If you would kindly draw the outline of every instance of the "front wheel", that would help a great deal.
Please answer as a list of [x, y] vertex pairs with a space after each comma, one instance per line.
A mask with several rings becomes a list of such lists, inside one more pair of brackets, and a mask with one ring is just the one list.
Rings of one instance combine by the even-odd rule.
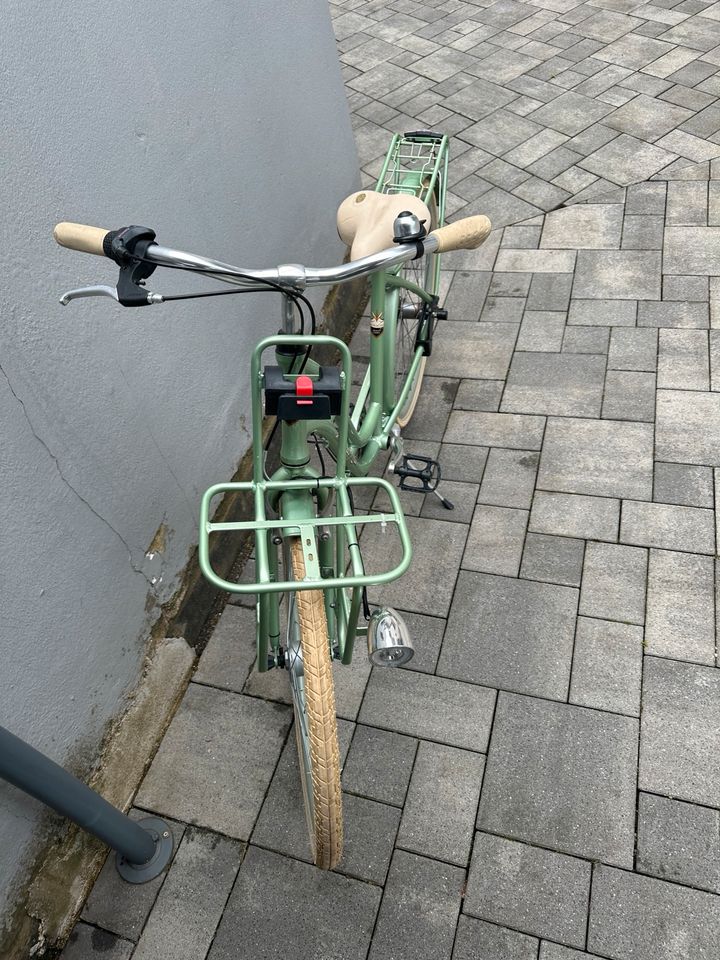
[[[294, 708], [295, 726], [306, 818], [314, 862], [320, 869], [332, 869], [341, 858], [343, 838], [342, 804], [339, 755], [333, 677], [323, 593], [319, 590], [301, 590], [290, 594], [288, 610], [288, 631], [287, 654]], [[294, 580], [304, 580], [305, 566], [302, 545], [299, 538], [291, 540], [290, 556]]]

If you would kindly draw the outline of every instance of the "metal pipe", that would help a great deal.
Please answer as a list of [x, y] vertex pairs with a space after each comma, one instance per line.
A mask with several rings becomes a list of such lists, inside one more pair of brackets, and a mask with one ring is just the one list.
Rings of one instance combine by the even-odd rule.
[[0, 726], [0, 777], [54, 809], [119, 852], [130, 864], [139, 865], [148, 864], [156, 855], [157, 844], [149, 832], [121, 812], [81, 781], [50, 759], [4, 728]]

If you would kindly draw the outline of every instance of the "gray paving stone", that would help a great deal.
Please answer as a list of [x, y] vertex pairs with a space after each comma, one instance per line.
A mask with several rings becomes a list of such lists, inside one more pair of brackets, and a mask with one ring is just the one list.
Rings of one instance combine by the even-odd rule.
[[622, 207], [618, 204], [580, 204], [551, 212], [546, 216], [541, 240], [541, 247], [560, 249], [619, 249], [622, 227]]
[[667, 226], [665, 231], [664, 254], [664, 269], [666, 273], [689, 275], [709, 275], [716, 271], [720, 252], [720, 227]]
[[529, 511], [481, 504], [476, 507], [462, 560], [462, 566], [467, 569], [512, 576], [516, 576], [519, 569]]
[[415, 758], [417, 741], [403, 735], [358, 724], [342, 773], [343, 787], [350, 792], [391, 805], [400, 806], [404, 804]]
[[591, 326], [601, 325], [611, 327], [635, 327], [637, 310], [637, 301], [631, 300], [572, 299], [569, 306], [568, 324], [572, 325]]
[[661, 264], [661, 256], [659, 251], [643, 251], [579, 250], [578, 255], [577, 267], [572, 295], [576, 298], [604, 298], [624, 300], [640, 299], [659, 300], [661, 292], [660, 276]]
[[636, 499], [650, 499], [652, 490], [652, 459], [653, 431], [651, 425], [646, 424], [567, 418], [551, 418], [548, 422], [540, 463], [537, 486], [550, 491]]
[[664, 390], [659, 390], [657, 396], [655, 457], [661, 461], [714, 466], [720, 466], [720, 394]]
[[435, 376], [449, 376], [454, 378], [503, 379], [507, 373], [517, 333], [517, 325], [510, 323], [474, 323], [448, 320], [443, 322], [437, 331], [437, 337], [433, 344], [432, 371]]
[[481, 483], [488, 454], [488, 448], [476, 446], [451, 443], [442, 443], [439, 457], [441, 465], [443, 478], [465, 482]]
[[610, 336], [610, 328], [601, 326], [593, 327], [569, 327], [565, 326], [562, 347], [562, 352], [592, 354], [599, 355], [608, 353]]
[[647, 579], [647, 549], [612, 544], [589, 542], [586, 547], [579, 612], [585, 616], [636, 624], [643, 624], [645, 611], [645, 590]]
[[645, 182], [628, 185], [625, 209], [626, 214], [633, 214], [664, 215], [665, 211], [667, 184], [654, 182]]
[[659, 331], [658, 388], [686, 390], [710, 390], [709, 352], [709, 343], [708, 334], [701, 330], [672, 330], [664, 329]]
[[653, 141], [674, 129], [693, 115], [692, 111], [646, 95], [639, 95], [629, 103], [621, 107], [605, 119], [606, 125], [622, 132], [639, 138], [644, 141]]
[[637, 870], [667, 880], [685, 884], [720, 894], [720, 814], [715, 810], [647, 793], [639, 793]]
[[[110, 852], [82, 910], [81, 918], [89, 923], [102, 928], [128, 940], [137, 941], [149, 914], [153, 907], [159, 890], [165, 879], [166, 872], [142, 885], [131, 885], [122, 879], [117, 871], [115, 854]], [[185, 830], [184, 824], [169, 821], [169, 825], [172, 832], [175, 851], [179, 845]], [[132, 809], [129, 815], [132, 820], [138, 820], [148, 816], [145, 812]]]
[[636, 216], [632, 215], [626, 215], [623, 222], [622, 249], [635, 250], [645, 250], [662, 249], [663, 243], [665, 222], [663, 217], [643, 215]]
[[491, 280], [491, 274], [486, 271], [456, 271], [443, 305], [448, 312], [449, 319], [459, 321], [473, 321], [478, 319], [484, 303]]
[[[397, 838], [396, 845], [411, 852], [465, 867], [469, 861], [477, 805], [479, 799], [485, 760], [482, 756], [440, 744], [420, 742]], [[442, 803], [437, 802], [441, 795]]]
[[[242, 865], [207, 960], [256, 960], [260, 957], [276, 960], [287, 957], [288, 931], [292, 931], [293, 950], [297, 956], [339, 958], [343, 960], [365, 960], [370, 942], [381, 893], [377, 887], [251, 846]], [[344, 921], [338, 925], [336, 918], [342, 916]]]
[[641, 627], [628, 624], [578, 617], [570, 692], [570, 703], [639, 717], [640, 703], [643, 645], [643, 631]]
[[466, 379], [461, 381], [453, 405], [454, 409], [477, 411], [495, 412], [499, 409], [500, 400], [504, 386], [504, 381], [496, 380], [478, 380]]
[[657, 364], [658, 334], [656, 330], [644, 328], [626, 329], [615, 328], [611, 330], [608, 358], [608, 368], [616, 370], [645, 371], [651, 372], [656, 370]]
[[720, 806], [720, 770], [716, 762], [720, 743], [720, 671], [711, 667], [646, 656], [644, 674], [639, 783], [640, 789], [714, 807]]
[[555, 352], [560, 351], [562, 345], [565, 328], [565, 312], [541, 311], [532, 311], [526, 310], [524, 314], [515, 350], [522, 351]]
[[538, 490], [535, 494], [528, 527], [530, 532], [605, 541], [617, 541], [619, 528], [620, 504], [618, 500], [606, 498], [555, 493]]
[[648, 652], [658, 655], [710, 664], [715, 662], [714, 594], [714, 572], [712, 558], [663, 550], [650, 550], [648, 592], [648, 614], [646, 628], [646, 644]]
[[485, 302], [480, 319], [483, 323], [506, 324], [520, 324], [525, 308], [525, 301], [522, 297], [500, 296], [489, 296]]
[[501, 926], [461, 915], [459, 920], [452, 960], [527, 960], [537, 960], [538, 943], [536, 939]]
[[542, 129], [539, 124], [525, 118], [521, 118], [500, 107], [489, 116], [484, 118], [464, 130], [463, 138], [473, 145], [482, 147], [497, 156], [502, 156], [537, 133]]
[[501, 506], [528, 509], [531, 504], [539, 458], [539, 453], [532, 451], [519, 451], [493, 448], [489, 453], [478, 498], [480, 503]]
[[548, 211], [558, 206], [570, 198], [571, 194], [567, 191], [538, 177], [533, 177], [526, 180], [515, 189], [514, 193], [543, 210]]
[[201, 656], [193, 679], [197, 682], [240, 692], [256, 659], [255, 615], [253, 594], [253, 609], [229, 604], [225, 607], [205, 649]]
[[91, 960], [101, 955], [106, 960], [130, 960], [134, 946], [132, 942], [118, 937], [107, 931], [79, 921], [73, 929], [67, 944], [60, 955], [60, 960]]
[[568, 273], [533, 274], [526, 304], [526, 310], [562, 312], [567, 311], [570, 300], [573, 276]]
[[689, 302], [648, 302], [639, 302], [638, 309], [638, 326], [647, 326], [663, 328], [707, 328], [709, 324], [709, 312], [707, 303]]
[[512, 274], [498, 273], [493, 273], [489, 291], [491, 296], [501, 298], [509, 297], [514, 298], [523, 298], [527, 296], [532, 278], [532, 274], [528, 273], [516, 273]]
[[656, 463], [655, 467], [653, 499], [659, 502], [679, 504], [687, 506], [713, 508], [713, 482], [712, 469], [708, 467], [694, 466], [684, 464]]
[[584, 548], [584, 542], [580, 540], [530, 533], [526, 537], [520, 573], [522, 578], [569, 586], [579, 587], [582, 575]]
[[378, 668], [373, 671], [360, 714], [360, 721], [422, 739], [431, 740], [482, 753], [486, 752], [495, 701], [495, 691], [469, 683], [407, 671]]
[[501, 272], [524, 272], [553, 274], [560, 273], [570, 273], [575, 269], [576, 253], [571, 250], [547, 250], [543, 249], [533, 250], [524, 249], [516, 250], [505, 248], [499, 251], [495, 264], [495, 270]]
[[536, 249], [539, 245], [540, 237], [542, 228], [538, 226], [526, 226], [519, 225], [506, 227], [503, 234], [502, 246], [518, 249]]
[[594, 955], [555, 944], [546, 941], [542, 941], [540, 948], [539, 960], [585, 960], [587, 957], [591, 960]]
[[475, 841], [464, 907], [465, 912], [491, 922], [509, 926], [519, 931], [545, 937], [576, 946], [584, 946], [587, 908], [590, 883], [590, 864], [576, 858], [479, 832]]
[[591, 124], [600, 120], [612, 111], [612, 107], [592, 99], [573, 92], [567, 92], [562, 94], [550, 103], [543, 106], [529, 115], [532, 121], [551, 127], [569, 136], [575, 136]]
[[450, 960], [464, 882], [465, 872], [459, 868], [398, 850], [394, 855], [369, 954], [368, 960], [385, 960], [391, 956], [395, 960]]
[[652, 422], [655, 415], [655, 374], [642, 372], [609, 370], [606, 376], [602, 410], [602, 417], [607, 419]]
[[676, 886], [663, 881], [626, 872], [599, 865], [594, 872], [589, 927], [588, 946], [589, 951], [612, 957], [651, 957], [655, 960], [675, 960], [680, 956], [701, 960], [713, 960], [717, 955], [717, 944], [720, 933], [720, 920], [715, 899], [712, 895]]
[[666, 221], [668, 225], [706, 226], [708, 221], [708, 181], [677, 181], [668, 183], [666, 215]]
[[498, 187], [494, 187], [467, 206], [468, 210], [464, 211], [468, 216], [473, 213], [487, 215], [496, 229], [533, 217], [542, 212], [539, 208], [508, 191]]
[[[399, 608], [433, 616], [445, 616], [449, 607], [455, 578], [462, 558], [467, 532], [465, 525], [424, 518], [406, 517], [414, 554], [410, 569], [398, 579], [381, 587], [371, 589], [373, 599]], [[402, 552], [400, 538], [392, 531], [383, 531], [380, 524], [366, 525], [361, 536], [361, 546], [366, 569], [379, 571], [392, 569], [400, 563]], [[443, 542], [443, 552], [438, 555], [437, 542]]]
[[597, 59], [623, 66], [633, 70], [637, 70], [671, 51], [672, 47], [671, 43], [642, 37], [633, 32], [616, 40], [596, 53]]
[[472, 120], [477, 121], [487, 116], [495, 110], [508, 104], [515, 98], [515, 94], [494, 83], [489, 83], [485, 80], [476, 80], [447, 97], [442, 101], [444, 106], [451, 111], [460, 113]]
[[446, 676], [462, 678], [468, 681], [554, 699], [565, 699], [569, 682], [578, 591], [564, 586], [461, 571], [458, 581], [437, 671]]
[[622, 186], [642, 180], [648, 179], [670, 163], [676, 158], [676, 154], [668, 149], [663, 149], [664, 144], [649, 144], [626, 134], [622, 134], [579, 162], [579, 166]]
[[554, 353], [516, 353], [513, 357], [500, 409], [507, 412], [564, 416], [596, 416], [600, 413], [605, 372], [605, 358], [587, 355]]
[[663, 280], [663, 300], [696, 301], [705, 302], [708, 298], [708, 278], [700, 276], [678, 276], [664, 275]]
[[137, 960], [154, 960], [167, 955], [168, 944], [172, 943], [173, 960], [191, 960], [206, 955], [241, 863], [244, 845], [213, 833], [190, 828], [186, 832], [133, 955]]
[[627, 500], [623, 504], [620, 532], [620, 541], [624, 543], [705, 554], [715, 555], [715, 536], [713, 511], [694, 507], [658, 503], [638, 502]]
[[403, 431], [403, 436], [407, 441], [418, 440], [438, 440], [442, 438], [458, 387], [458, 380], [442, 378], [435, 376], [425, 376], [415, 412], [412, 419]]
[[443, 443], [458, 444], [471, 444], [488, 447], [499, 446], [511, 449], [522, 449], [537, 450], [541, 449], [545, 424], [545, 417], [499, 413], [467, 412], [454, 410], [451, 414]]
[[291, 711], [287, 707], [191, 683], [136, 797], [137, 806], [216, 831], [237, 839], [248, 840], [291, 721]]
[[478, 816], [479, 828], [567, 853], [631, 868], [633, 863], [638, 724], [636, 719], [571, 705], [500, 693]]

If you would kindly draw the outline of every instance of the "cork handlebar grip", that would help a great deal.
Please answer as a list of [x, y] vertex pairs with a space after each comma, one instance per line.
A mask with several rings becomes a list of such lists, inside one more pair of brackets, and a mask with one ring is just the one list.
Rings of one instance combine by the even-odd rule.
[[58, 244], [67, 248], [100, 256], [104, 256], [103, 241], [109, 231], [105, 229], [82, 224], [67, 222], [61, 222], [55, 226], [53, 233], [54, 239]]
[[475, 249], [483, 243], [489, 234], [492, 228], [490, 220], [486, 216], [478, 215], [465, 218], [432, 231], [430, 235], [436, 238], [438, 243], [437, 251], [440, 253], [454, 250], [467, 249]]

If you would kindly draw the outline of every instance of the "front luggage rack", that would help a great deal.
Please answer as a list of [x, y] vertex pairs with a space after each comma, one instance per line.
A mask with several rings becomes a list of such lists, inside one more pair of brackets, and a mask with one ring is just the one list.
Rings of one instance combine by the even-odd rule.
[[[278, 593], [295, 590], [346, 588], [359, 588], [387, 583], [400, 577], [408, 569], [412, 555], [409, 535], [396, 490], [387, 480], [371, 477], [328, 477], [316, 479], [254, 481], [216, 484], [208, 489], [202, 498], [200, 525], [199, 562], [205, 577], [218, 588], [231, 593], [246, 594]], [[350, 573], [322, 577], [318, 559], [317, 528], [342, 527], [347, 543], [357, 543], [357, 526], [380, 523], [384, 527], [389, 523], [396, 527], [402, 549], [401, 560], [389, 571], [366, 573], [359, 549], [350, 551]], [[216, 573], [210, 562], [210, 535], [222, 533], [242, 533], [248, 531], [255, 532], [256, 583], [240, 583], [227, 581]], [[281, 518], [267, 518], [265, 507], [267, 493], [293, 490], [317, 490], [328, 489], [335, 492], [335, 515], [289, 520]], [[268, 539], [273, 532], [282, 536], [300, 536], [305, 562], [305, 580], [275, 580], [271, 578]], [[210, 502], [218, 495], [252, 491], [256, 516], [252, 520], [213, 523], [210, 518]], [[356, 515], [352, 508], [349, 490], [355, 487], [374, 487], [384, 492], [390, 500], [390, 512]]]

